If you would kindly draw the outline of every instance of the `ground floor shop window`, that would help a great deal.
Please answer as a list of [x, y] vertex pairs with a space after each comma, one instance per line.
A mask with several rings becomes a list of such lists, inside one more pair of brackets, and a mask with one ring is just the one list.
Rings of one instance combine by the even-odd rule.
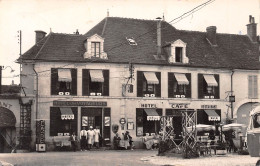
[[142, 109], [137, 108], [136, 111], [136, 123], [137, 127], [136, 128], [136, 132], [137, 136], [155, 135], [159, 134], [160, 128], [160, 116], [162, 116], [162, 109]]
[[197, 111], [197, 124], [202, 124], [215, 125], [220, 123], [221, 121], [221, 110], [206, 110], [200, 109], [198, 110]]
[[77, 107], [51, 107], [50, 110], [50, 136], [65, 136], [69, 135], [73, 132], [77, 133]]

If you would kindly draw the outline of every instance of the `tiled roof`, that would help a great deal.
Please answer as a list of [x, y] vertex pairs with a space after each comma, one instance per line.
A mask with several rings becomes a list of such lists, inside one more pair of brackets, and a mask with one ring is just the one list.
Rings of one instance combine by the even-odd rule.
[[[157, 49], [156, 45], [157, 41], [156, 35], [157, 21], [153, 20], [146, 20], [111, 17], [107, 17], [90, 30], [85, 35], [78, 35], [51, 33], [36, 45], [22, 55], [22, 59], [27, 60], [58, 61], [81, 62], [95, 61], [96, 62], [127, 63], [129, 62], [143, 64], [170, 65], [183, 65], [181, 64], [169, 64], [167, 60], [156, 60], [155, 56]], [[215, 47], [210, 45], [206, 38], [206, 33], [202, 32], [178, 30], [166, 22], [162, 21], [162, 45], [181, 39], [183, 42], [187, 43], [186, 52], [187, 56], [189, 59], [189, 64], [184, 64], [193, 67], [225, 68], [248, 69], [260, 69], [259, 56], [259, 45], [251, 42], [248, 36], [244, 35], [222, 34], [217, 34], [217, 46]], [[108, 56], [108, 60], [92, 59], [84, 59], [83, 55], [85, 51], [83, 43], [86, 39], [95, 34], [97, 34], [104, 38], [104, 50]], [[126, 38], [134, 38], [138, 45], [129, 45]]]

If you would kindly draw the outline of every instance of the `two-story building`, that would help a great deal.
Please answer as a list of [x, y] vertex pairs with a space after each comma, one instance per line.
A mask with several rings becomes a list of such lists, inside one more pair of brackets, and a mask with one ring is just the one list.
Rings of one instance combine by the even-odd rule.
[[[63, 34], [50, 32], [46, 37], [44, 31], [36, 31], [36, 42], [34, 46], [21, 56], [18, 60], [22, 65], [22, 82], [27, 100], [33, 99], [33, 109], [32, 113], [33, 135], [32, 145], [35, 145], [36, 137], [36, 120], [42, 120], [46, 124], [44, 133], [47, 149], [54, 149], [53, 139], [57, 136], [65, 136], [75, 131], [78, 136], [83, 126], [100, 126], [103, 139], [110, 141], [113, 137], [112, 127], [115, 123], [120, 126], [119, 131], [120, 135], [128, 130], [132, 136], [137, 146], [142, 147], [141, 139], [145, 135], [158, 134], [161, 128], [160, 123], [160, 116], [174, 115], [173, 122], [174, 131], [177, 137], [182, 133], [180, 110], [195, 110], [197, 114], [197, 124], [217, 124], [236, 117], [237, 121], [245, 123], [252, 106], [259, 102], [259, 79], [260, 75], [259, 48], [256, 31], [256, 25], [252, 16], [248, 25], [248, 35], [218, 34], [215, 26], [207, 27], [206, 32], [178, 30], [163, 20], [146, 20], [111, 17], [107, 17], [83, 35], [77, 34]], [[229, 103], [229, 96], [235, 96], [235, 102]]]

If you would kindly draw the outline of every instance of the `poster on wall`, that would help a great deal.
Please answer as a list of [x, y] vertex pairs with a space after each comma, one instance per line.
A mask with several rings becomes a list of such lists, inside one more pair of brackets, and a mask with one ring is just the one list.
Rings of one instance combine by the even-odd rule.
[[134, 124], [133, 119], [129, 118], [127, 124], [127, 129], [130, 130], [134, 130]]
[[143, 136], [143, 127], [137, 127], [137, 136]]
[[88, 126], [88, 116], [82, 116], [82, 126]]
[[110, 117], [105, 117], [105, 126], [110, 126]]

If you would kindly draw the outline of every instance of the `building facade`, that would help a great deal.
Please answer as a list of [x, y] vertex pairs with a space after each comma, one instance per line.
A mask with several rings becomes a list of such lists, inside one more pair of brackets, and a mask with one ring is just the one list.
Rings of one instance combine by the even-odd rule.
[[[246, 124], [251, 109], [259, 103], [260, 66], [259, 59], [259, 45], [255, 31], [256, 25], [251, 17], [248, 25], [248, 35], [217, 34], [214, 26], [208, 27], [205, 32], [185, 31], [176, 29], [164, 21], [130, 19], [113, 17], [107, 17], [85, 34], [65, 34], [51, 33], [45, 36], [46, 32], [36, 31], [36, 44], [18, 59], [22, 66], [22, 83], [27, 100], [33, 100], [32, 113], [32, 144], [39, 142], [36, 130], [36, 121], [44, 121], [45, 126], [43, 143], [46, 143], [46, 149], [51, 150], [55, 148], [55, 139], [68, 136], [73, 131], [79, 134], [82, 127], [99, 126], [104, 140], [108, 142], [112, 141], [114, 134], [112, 130], [112, 125], [119, 125], [119, 134], [129, 131], [135, 142], [136, 146], [143, 147], [142, 136], [158, 134], [161, 129], [160, 116], [172, 115], [174, 131], [177, 139], [181, 139], [182, 125], [180, 110], [193, 110], [197, 112], [197, 123], [217, 125], [231, 119]], [[230, 103], [230, 95], [234, 100], [234, 101]]]

